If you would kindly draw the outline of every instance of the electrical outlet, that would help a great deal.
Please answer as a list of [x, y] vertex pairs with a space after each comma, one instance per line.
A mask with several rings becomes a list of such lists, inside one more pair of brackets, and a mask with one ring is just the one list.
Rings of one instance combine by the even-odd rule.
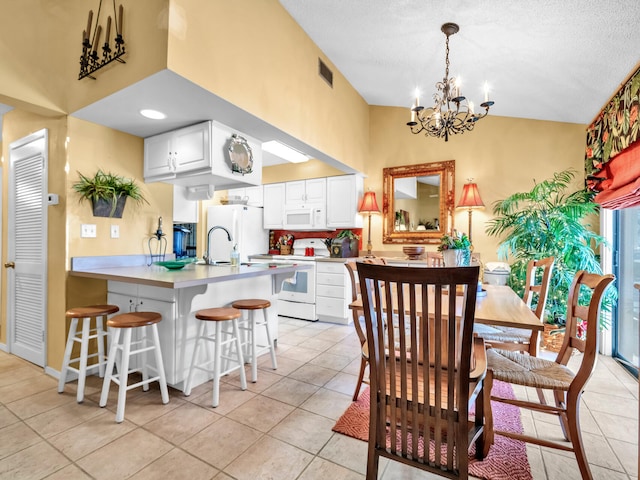
[[111, 225], [111, 238], [116, 239], [114, 238], [119, 238], [119, 225]]
[[82, 224], [81, 227], [81, 237], [84, 238], [96, 238], [96, 225], [94, 224]]

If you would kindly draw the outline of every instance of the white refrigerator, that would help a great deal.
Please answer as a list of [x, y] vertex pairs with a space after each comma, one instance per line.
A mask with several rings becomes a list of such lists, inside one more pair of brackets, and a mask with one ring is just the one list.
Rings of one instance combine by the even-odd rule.
[[230, 243], [226, 234], [222, 229], [217, 229], [211, 232], [209, 257], [217, 261], [229, 261], [233, 246], [237, 245], [240, 255], [240, 262], [248, 262], [248, 255], [264, 254], [268, 252], [269, 246], [269, 231], [263, 228], [263, 208], [243, 205], [220, 205], [208, 207], [207, 215], [207, 234], [212, 227], [221, 226], [227, 229], [233, 238]]

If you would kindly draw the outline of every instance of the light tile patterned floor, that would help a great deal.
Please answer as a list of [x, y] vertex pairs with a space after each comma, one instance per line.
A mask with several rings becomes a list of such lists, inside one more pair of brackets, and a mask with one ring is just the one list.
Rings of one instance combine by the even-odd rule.
[[[260, 479], [364, 479], [367, 443], [333, 433], [330, 429], [350, 403], [359, 363], [359, 345], [352, 326], [340, 326], [319, 322], [313, 323], [281, 318], [277, 353], [279, 366], [277, 371], [271, 370], [268, 356], [262, 357], [257, 384], [249, 383], [247, 391], [240, 391], [237, 375], [224, 378], [219, 408], [211, 409], [211, 383], [195, 388], [190, 397], [170, 388], [171, 399], [168, 405], [161, 405], [159, 390], [129, 392], [124, 423], [115, 424], [115, 388], [111, 393], [107, 409], [98, 408], [100, 378], [89, 378], [84, 404], [75, 402], [75, 382], [68, 383], [63, 395], [57, 393], [57, 381], [38, 368], [14, 356], [0, 352], [0, 479], [162, 479], [166, 478], [255, 480]], [[638, 385], [636, 381], [609, 357], [602, 357], [583, 399], [582, 424], [589, 459], [595, 479], [637, 479]], [[580, 478], [572, 453], [528, 446], [528, 453], [535, 479], [563, 480]], [[437, 478], [384, 459], [381, 464], [382, 480]], [[525, 430], [556, 438], [560, 431], [555, 419], [523, 413]], [[517, 396], [536, 395], [523, 389], [516, 389]]]

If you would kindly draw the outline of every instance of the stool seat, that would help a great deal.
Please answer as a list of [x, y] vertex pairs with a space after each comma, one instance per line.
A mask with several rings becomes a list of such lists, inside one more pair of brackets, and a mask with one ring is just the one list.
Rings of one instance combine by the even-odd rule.
[[269, 300], [261, 299], [245, 299], [241, 300], [233, 301], [232, 306], [234, 308], [244, 310], [255, 310], [268, 308], [271, 306], [271, 302]]
[[[273, 369], [277, 370], [277, 362], [275, 354], [274, 342], [271, 334], [270, 327], [268, 323], [267, 310], [271, 305], [270, 300], [262, 299], [250, 298], [252, 299], [243, 299], [237, 300], [232, 303], [232, 307], [241, 310], [248, 311], [248, 318], [243, 321], [240, 329], [248, 333], [249, 339], [244, 343], [250, 347], [250, 351], [246, 355], [251, 357], [251, 370], [253, 383], [257, 382], [257, 358], [260, 353], [269, 350]], [[267, 339], [267, 344], [258, 345], [256, 338], [256, 327], [264, 327]], [[263, 321], [257, 320], [254, 315], [256, 310], [262, 310], [263, 316]]]
[[195, 317], [200, 320], [209, 321], [226, 321], [236, 319], [241, 316], [241, 312], [235, 308], [211, 308], [197, 311]]
[[[104, 319], [109, 315], [120, 311], [117, 305], [104, 304], [102, 305], [94, 305], [74, 307], [66, 311], [65, 317], [71, 320], [58, 385], [58, 392], [63, 393], [69, 371], [76, 373], [78, 377], [78, 382], [76, 398], [78, 403], [83, 402], [87, 371], [97, 368], [100, 377], [104, 377], [104, 371], [107, 360], [105, 353], [104, 339], [107, 335], [104, 325]], [[89, 354], [89, 340], [95, 340], [97, 349], [96, 353]], [[80, 351], [79, 356], [72, 358], [73, 346], [76, 342], [80, 344]], [[87, 364], [89, 358], [97, 358], [97, 362], [91, 365]], [[77, 363], [77, 368], [71, 367], [72, 363]], [[91, 321], [94, 321], [95, 328], [91, 328]]]
[[77, 307], [72, 308], [66, 311], [66, 318], [81, 318], [108, 315], [115, 313], [119, 311], [119, 307], [115, 305], [104, 304], [106, 305], [96, 305]]
[[[188, 376], [184, 389], [185, 396], [191, 395], [193, 376], [196, 369], [201, 370], [213, 375], [212, 407], [219, 406], [219, 389], [221, 377], [238, 369], [240, 370], [241, 390], [247, 390], [246, 379], [238, 321], [242, 314], [240, 310], [230, 307], [220, 307], [200, 310], [196, 312], [195, 316], [200, 322]], [[213, 359], [211, 359], [211, 349], [205, 346], [206, 360], [199, 364], [198, 355], [202, 342], [208, 342], [213, 343]], [[223, 331], [224, 322], [231, 322], [232, 331]], [[214, 332], [210, 333], [208, 328], [210, 324], [215, 327]], [[230, 356], [232, 347], [235, 347], [235, 356]], [[229, 366], [228, 360], [238, 364]], [[222, 368], [222, 360], [225, 360], [225, 369]], [[213, 362], [212, 369], [208, 366]]]
[[115, 328], [133, 328], [152, 325], [158, 323], [162, 320], [162, 316], [158, 313], [154, 312], [131, 312], [129, 313], [124, 313], [113, 317], [107, 321], [107, 326]]
[[[118, 400], [116, 414], [116, 422], [121, 423], [124, 418], [127, 391], [142, 386], [144, 391], [149, 391], [149, 383], [159, 381], [162, 403], [167, 404], [169, 399], [157, 325], [162, 319], [162, 315], [156, 312], [129, 312], [113, 316], [107, 322], [107, 326], [111, 328], [112, 338], [99, 404], [101, 408], [106, 406], [111, 382], [118, 384]], [[129, 373], [142, 372], [142, 381], [129, 385], [128, 381]], [[140, 368], [129, 369], [130, 361], [133, 355], [140, 355], [139, 360]], [[155, 365], [150, 364], [148, 356], [153, 352], [155, 359]], [[114, 374], [114, 367], [119, 357], [117, 374]], [[150, 377], [148, 371], [154, 371], [155, 376]], [[136, 337], [132, 341], [132, 334], [136, 333]], [[133, 329], [140, 328], [139, 332]]]

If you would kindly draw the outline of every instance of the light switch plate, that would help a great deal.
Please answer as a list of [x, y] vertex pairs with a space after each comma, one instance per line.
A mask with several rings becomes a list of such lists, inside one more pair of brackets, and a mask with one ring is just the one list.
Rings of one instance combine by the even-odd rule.
[[116, 239], [114, 238], [119, 238], [119, 225], [111, 225], [111, 238]]
[[81, 237], [84, 238], [96, 238], [96, 225], [94, 224], [82, 224], [81, 227]]

